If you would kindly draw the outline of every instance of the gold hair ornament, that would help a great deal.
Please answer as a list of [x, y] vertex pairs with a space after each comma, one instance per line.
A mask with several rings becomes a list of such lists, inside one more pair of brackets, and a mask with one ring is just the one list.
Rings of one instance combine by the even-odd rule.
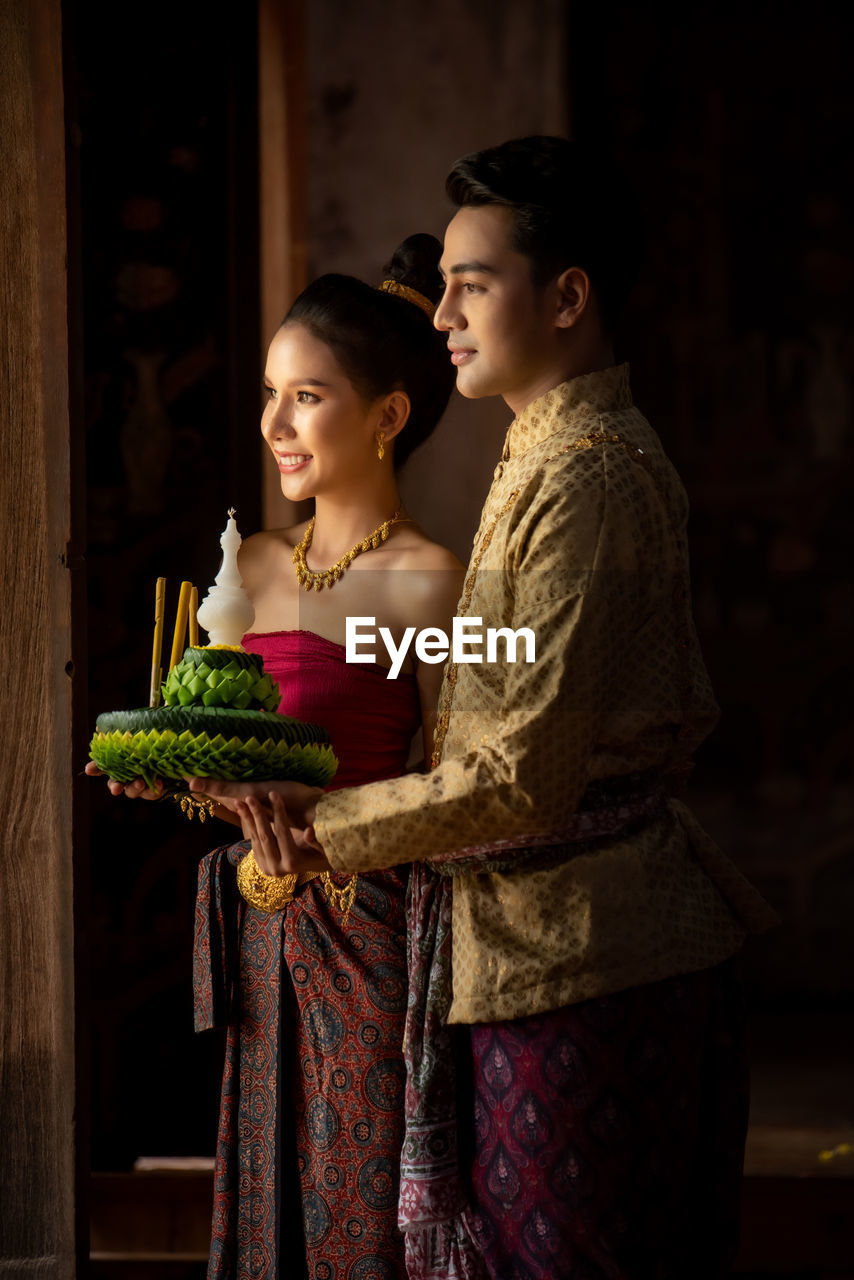
[[394, 514], [326, 570], [314, 571], [307, 566], [306, 554], [311, 546], [315, 522], [315, 516], [311, 519], [303, 537], [294, 549], [292, 557], [298, 583], [307, 591], [312, 590], [319, 591], [326, 587], [331, 588], [349, 567], [353, 559], [364, 552], [378, 547], [388, 538], [391, 527], [398, 522], [406, 522], [409, 518], [402, 515], [401, 507]]
[[393, 279], [386, 279], [378, 287], [379, 291], [387, 292], [405, 299], [417, 306], [432, 320], [436, 307], [435, 303], [418, 291]]

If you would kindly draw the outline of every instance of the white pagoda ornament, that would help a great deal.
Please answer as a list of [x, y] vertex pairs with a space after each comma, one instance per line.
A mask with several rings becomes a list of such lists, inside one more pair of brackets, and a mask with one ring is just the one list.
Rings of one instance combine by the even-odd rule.
[[234, 517], [235, 509], [230, 507], [226, 527], [220, 539], [223, 555], [222, 565], [213, 585], [198, 608], [198, 621], [208, 633], [210, 646], [225, 646], [240, 648], [243, 635], [250, 629], [254, 620], [254, 608], [243, 586], [237, 564], [237, 554], [242, 542]]

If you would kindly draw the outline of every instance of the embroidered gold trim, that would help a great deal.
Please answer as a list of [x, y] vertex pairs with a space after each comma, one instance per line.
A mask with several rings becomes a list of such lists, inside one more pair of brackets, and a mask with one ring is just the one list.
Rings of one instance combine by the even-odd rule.
[[[462, 616], [470, 605], [476, 577], [480, 563], [491, 541], [498, 524], [504, 514], [513, 507], [522, 486], [518, 486], [509, 496], [497, 514], [492, 524], [484, 535], [471, 561], [464, 585], [460, 603]], [[457, 663], [450, 663], [443, 689], [442, 702], [437, 719], [431, 763], [431, 769], [436, 767], [440, 763], [442, 750], [449, 723], [451, 707], [457, 680]]]
[[545, 462], [549, 462], [568, 453], [593, 448], [599, 445], [608, 443], [616, 445], [630, 456], [648, 466], [647, 456], [641, 448], [628, 444], [620, 435], [603, 432], [596, 432], [573, 441], [545, 459]]

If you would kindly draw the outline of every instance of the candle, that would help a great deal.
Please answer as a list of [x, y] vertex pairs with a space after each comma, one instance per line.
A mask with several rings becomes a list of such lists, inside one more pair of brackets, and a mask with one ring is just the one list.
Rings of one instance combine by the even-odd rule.
[[199, 643], [199, 635], [197, 615], [198, 611], [198, 592], [197, 588], [194, 584], [190, 593], [189, 612], [189, 645], [192, 647], [198, 647]]
[[173, 639], [169, 670], [173, 669], [182, 658], [185, 645], [188, 617], [190, 596], [193, 584], [184, 580], [181, 585]]
[[237, 564], [237, 554], [242, 541], [234, 518], [235, 512], [232, 507], [228, 513], [227, 525], [220, 539], [223, 555], [222, 565], [213, 585], [204, 599], [198, 611], [198, 622], [208, 631], [211, 645], [216, 646], [220, 645], [240, 647], [243, 634], [250, 629], [254, 618], [254, 609], [243, 586]]
[[158, 577], [156, 584], [155, 613], [155, 622], [153, 642], [149, 707], [155, 707], [159, 705], [162, 673], [162, 648], [165, 606], [165, 600], [166, 578]]

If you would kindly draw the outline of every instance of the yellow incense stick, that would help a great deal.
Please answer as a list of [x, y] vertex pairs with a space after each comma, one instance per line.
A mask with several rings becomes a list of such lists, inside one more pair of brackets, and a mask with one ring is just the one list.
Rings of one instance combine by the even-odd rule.
[[169, 669], [170, 672], [181, 659], [184, 651], [187, 628], [190, 597], [192, 586], [190, 582], [184, 580], [181, 584]]
[[156, 584], [155, 617], [152, 658], [149, 707], [155, 707], [159, 705], [162, 670], [162, 651], [165, 605], [166, 578], [158, 577]]
[[192, 647], [198, 647], [199, 643], [199, 636], [197, 615], [198, 605], [198, 588], [194, 585], [190, 593], [189, 612], [189, 645]]

